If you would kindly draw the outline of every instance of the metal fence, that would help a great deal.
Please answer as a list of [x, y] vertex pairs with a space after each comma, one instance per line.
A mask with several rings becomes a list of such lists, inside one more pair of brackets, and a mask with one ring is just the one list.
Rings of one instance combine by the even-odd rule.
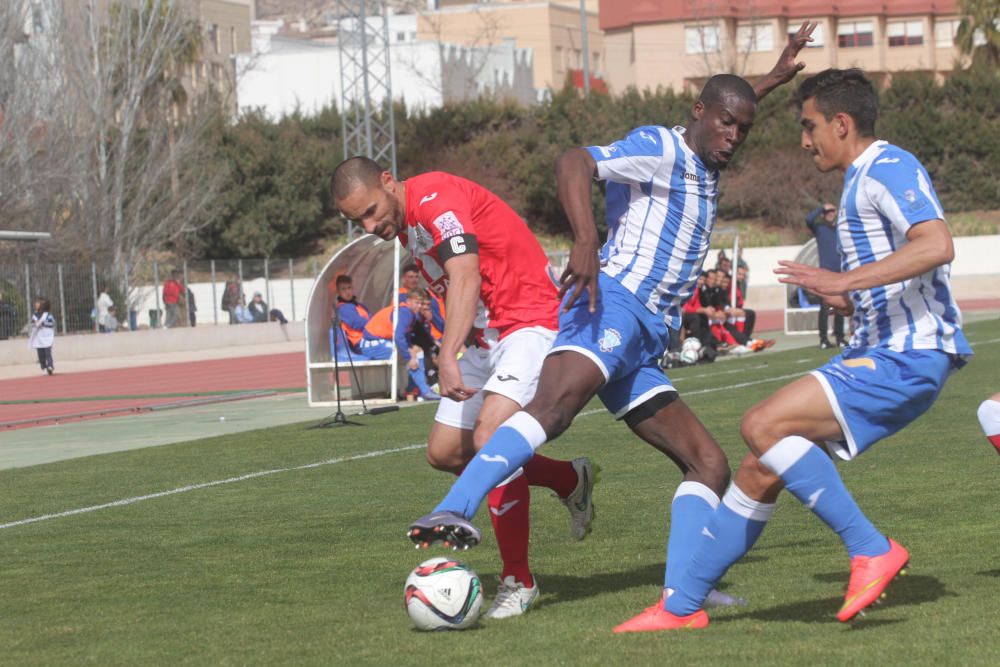
[[277, 310], [290, 321], [304, 319], [309, 290], [322, 267], [317, 259], [266, 259], [194, 260], [177, 263], [149, 262], [127, 267], [116, 279], [115, 273], [96, 264], [44, 263], [33, 262], [0, 264], [0, 339], [25, 334], [35, 300], [42, 298], [49, 299], [58, 330], [62, 333], [98, 331], [97, 304], [100, 291], [105, 288], [115, 307], [120, 329], [161, 328], [166, 325], [163, 298], [163, 284], [177, 270], [179, 282], [186, 288], [180, 307], [182, 312], [175, 326], [196, 326], [200, 324], [228, 324], [232, 322], [233, 299], [222, 302], [228, 286], [231, 295], [249, 302], [258, 291], [271, 311]]
[[[31, 261], [20, 263], [0, 263], [0, 339], [26, 334], [34, 302], [41, 297], [49, 300], [58, 331], [63, 334], [100, 331], [97, 315], [98, 296], [104, 288], [115, 305], [119, 331], [165, 327], [165, 305], [163, 301], [163, 284], [177, 270], [179, 282], [186, 287], [184, 302], [180, 305], [181, 315], [174, 326], [232, 324], [233, 305], [225, 297], [227, 288], [249, 302], [258, 291], [270, 310], [277, 310], [290, 321], [305, 320], [308, 295], [313, 282], [323, 267], [318, 259], [265, 259], [190, 260], [182, 262], [143, 262], [118, 273], [98, 264], [50, 263]], [[568, 250], [555, 250], [547, 253], [557, 278], [568, 260]]]

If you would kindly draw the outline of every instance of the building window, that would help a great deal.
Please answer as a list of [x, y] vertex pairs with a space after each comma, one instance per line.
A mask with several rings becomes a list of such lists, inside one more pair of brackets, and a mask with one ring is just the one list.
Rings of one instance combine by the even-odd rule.
[[[817, 48], [825, 46], [825, 35], [823, 22], [818, 22], [812, 34], [813, 41], [807, 43], [805, 48]], [[789, 28], [788, 35], [789, 38], [793, 37], [798, 31], [798, 25], [794, 25], [794, 29]]]
[[561, 72], [565, 71], [565, 67], [563, 47], [559, 46], [555, 46], [555, 64], [557, 72]]
[[405, 32], [397, 32], [396, 35], [396, 41], [399, 42], [403, 42], [406, 40], [406, 36]]
[[208, 25], [208, 32], [209, 42], [217, 55], [221, 50], [219, 25], [213, 23]]
[[761, 23], [757, 24], [742, 25], [737, 28], [737, 41], [740, 52], [769, 51], [774, 50], [772, 25], [768, 23]]
[[923, 21], [919, 21], [892, 22], [888, 23], [887, 29], [889, 44], [890, 47], [908, 46], [917, 46], [923, 44]]
[[685, 27], [685, 49], [687, 54], [713, 53], [719, 51], [719, 27], [716, 25], [706, 25], [704, 26], [689, 26]]
[[859, 47], [867, 47], [873, 45], [873, 23], [870, 21], [862, 21], [858, 22], [843, 22], [838, 25], [838, 46], [842, 48]]
[[236, 31], [235, 27], [230, 27], [230, 51], [233, 55], [238, 52], [238, 48]]
[[938, 48], [948, 48], [953, 47], [958, 28], [961, 23], [960, 19], [945, 19], [935, 21], [935, 43]]

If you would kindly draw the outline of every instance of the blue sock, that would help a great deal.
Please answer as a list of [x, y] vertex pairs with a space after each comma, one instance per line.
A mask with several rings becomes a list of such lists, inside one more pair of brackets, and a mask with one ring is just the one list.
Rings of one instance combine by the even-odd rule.
[[408, 374], [412, 385], [415, 385], [422, 396], [432, 392], [426, 381], [425, 368], [423, 359], [418, 359], [419, 367], [415, 370], [408, 370]]
[[750, 498], [734, 484], [729, 488], [707, 526], [702, 530], [687, 567], [668, 597], [665, 607], [669, 612], [679, 616], [687, 616], [703, 608], [706, 597], [732, 564], [741, 558], [755, 543], [774, 510], [774, 504], [761, 503]]
[[842, 482], [834, 464], [826, 454], [808, 440], [799, 436], [788, 436], [778, 442], [760, 458], [760, 463], [781, 477], [789, 491], [840, 536], [852, 558], [857, 555], [876, 556], [886, 553], [889, 549], [888, 539], [879, 532], [861, 510]]
[[449, 511], [458, 513], [470, 520], [489, 491], [516, 471], [531, 458], [535, 450], [546, 441], [546, 435], [540, 424], [526, 412], [521, 411], [516, 413], [497, 429], [479, 453], [471, 460], [445, 497], [434, 511]]
[[664, 588], [673, 587], [680, 579], [696, 547], [701, 530], [708, 524], [720, 501], [716, 493], [700, 482], [684, 481], [677, 487], [671, 507], [669, 537], [668, 541]]

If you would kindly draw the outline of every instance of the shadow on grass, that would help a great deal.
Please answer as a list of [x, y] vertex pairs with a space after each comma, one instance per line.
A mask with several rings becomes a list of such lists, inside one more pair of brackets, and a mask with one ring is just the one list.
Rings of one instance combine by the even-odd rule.
[[1000, 569], [995, 569], [993, 570], [989, 570], [976, 573], [978, 576], [995, 577], [1000, 577]]
[[[795, 621], [809, 623], [830, 623], [844, 600], [840, 597], [800, 601], [718, 618], [719, 623], [747, 619], [767, 621]], [[897, 579], [887, 590], [886, 610], [901, 607], [934, 602], [946, 596], [958, 596], [947, 589], [937, 577], [922, 575], [909, 575]], [[894, 619], [863, 618], [856, 621], [855, 625], [883, 625], [902, 622]], [[846, 575], [842, 573], [831, 574], [826, 573], [815, 575], [816, 580], [846, 583]], [[871, 613], [877, 615], [882, 605], [873, 608]]]
[[[631, 570], [597, 574], [589, 576], [575, 576], [563, 574], [547, 574], [543, 572], [537, 574], [544, 600], [545, 606], [583, 599], [609, 593], [614, 593], [633, 588], [645, 587], [649, 589], [652, 601], [663, 580], [664, 568], [663, 564], [650, 564]], [[722, 592], [730, 585], [724, 580], [715, 587]], [[487, 588], [487, 594], [496, 593]]]

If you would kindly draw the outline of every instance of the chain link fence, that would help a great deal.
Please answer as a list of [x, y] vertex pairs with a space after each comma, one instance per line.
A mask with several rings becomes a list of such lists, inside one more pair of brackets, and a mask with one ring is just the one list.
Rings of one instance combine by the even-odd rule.
[[[193, 260], [176, 263], [147, 262], [127, 267], [121, 279], [97, 264], [51, 263], [0, 263], [0, 340], [25, 334], [37, 299], [48, 299], [59, 333], [76, 333], [206, 325], [226, 325], [237, 322], [237, 313], [259, 293], [271, 319], [303, 320], [310, 288], [323, 265], [316, 259], [265, 259]], [[113, 305], [111, 311], [113, 320], [98, 321], [104, 317], [103, 308], [99, 314], [98, 297], [105, 290]], [[178, 282], [177, 287], [165, 285], [172, 278]]]

